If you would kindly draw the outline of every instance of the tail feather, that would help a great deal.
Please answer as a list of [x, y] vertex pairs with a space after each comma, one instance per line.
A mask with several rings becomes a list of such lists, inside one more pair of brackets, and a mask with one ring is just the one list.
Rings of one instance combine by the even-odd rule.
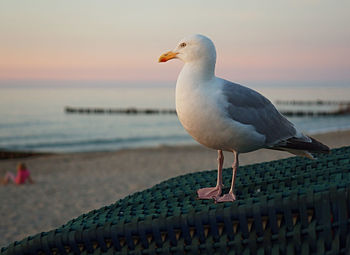
[[314, 158], [311, 153], [329, 153], [330, 151], [329, 147], [323, 144], [315, 139], [311, 137], [305, 137], [309, 139], [306, 140], [303, 136], [303, 138], [292, 137], [277, 144], [270, 148], [270, 149], [281, 150], [287, 151], [293, 154], [310, 158]]

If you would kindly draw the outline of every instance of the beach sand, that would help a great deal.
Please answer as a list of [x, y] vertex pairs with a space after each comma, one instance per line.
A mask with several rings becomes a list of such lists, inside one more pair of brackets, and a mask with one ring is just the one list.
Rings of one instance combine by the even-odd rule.
[[[16, 158], [0, 160], [0, 177], [8, 171], [15, 172], [16, 166], [20, 161], [26, 163], [31, 172], [35, 183], [18, 186], [14, 185], [0, 186], [0, 247], [5, 246], [9, 243], [37, 233], [54, 229], [65, 223], [69, 220], [89, 211], [113, 203], [129, 194], [148, 188], [171, 177], [202, 170], [216, 169], [216, 151], [207, 149], [201, 146], [164, 146], [160, 147], [124, 150], [109, 152], [77, 153], [52, 155], [40, 155], [23, 158]], [[293, 155], [284, 152], [265, 150], [261, 150], [240, 155], [240, 164], [243, 165], [289, 157]], [[337, 132], [315, 135], [314, 137], [333, 148], [350, 145], [350, 131]], [[233, 159], [231, 153], [225, 153], [225, 167], [230, 167]]]

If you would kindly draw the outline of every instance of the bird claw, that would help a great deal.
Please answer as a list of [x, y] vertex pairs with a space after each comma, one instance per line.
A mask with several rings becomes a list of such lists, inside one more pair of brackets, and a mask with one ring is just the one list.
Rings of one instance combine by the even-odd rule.
[[214, 187], [206, 188], [204, 188], [197, 190], [197, 194], [199, 199], [215, 199], [215, 197], [219, 197], [221, 195], [222, 191], [222, 187], [218, 186]]
[[232, 191], [228, 192], [230, 193], [225, 194], [222, 196], [218, 196], [214, 197], [215, 203], [226, 202], [234, 202], [236, 200], [235, 193], [234, 195]]

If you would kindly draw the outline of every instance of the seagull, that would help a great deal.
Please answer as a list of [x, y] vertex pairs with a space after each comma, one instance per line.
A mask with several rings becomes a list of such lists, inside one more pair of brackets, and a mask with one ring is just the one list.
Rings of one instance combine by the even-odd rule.
[[[311, 137], [305, 135], [298, 131], [295, 126], [282, 115], [266, 97], [251, 89], [215, 76], [216, 50], [212, 41], [204, 35], [195, 34], [184, 38], [177, 45], [174, 50], [160, 55], [159, 62], [165, 62], [171, 59], [179, 59], [185, 63], [178, 77], [176, 85], [176, 109], [179, 120], [185, 129], [197, 142], [218, 152], [218, 162], [217, 183], [215, 187], [204, 188], [198, 189], [197, 194], [199, 199], [213, 199], [217, 202], [232, 202], [236, 200], [234, 192], [235, 179], [239, 164], [238, 155], [263, 148], [286, 151], [299, 156], [313, 158], [312, 153], [329, 153], [329, 148]], [[234, 158], [232, 169], [232, 177], [231, 188], [227, 194], [222, 194], [223, 185], [222, 170], [224, 160], [223, 151], [233, 152]]]

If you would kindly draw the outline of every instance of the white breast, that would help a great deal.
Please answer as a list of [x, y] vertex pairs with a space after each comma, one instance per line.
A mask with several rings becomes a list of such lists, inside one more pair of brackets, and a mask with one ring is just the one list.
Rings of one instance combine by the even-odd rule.
[[176, 87], [176, 108], [179, 120], [188, 133], [196, 140], [207, 147], [219, 150], [245, 152], [255, 150], [262, 147], [265, 137], [257, 133], [252, 126], [239, 123], [227, 117], [225, 110], [225, 104], [226, 100], [221, 91], [223, 85], [221, 81], [214, 76], [212, 80], [205, 82], [197, 82], [194, 80], [179, 78]]

